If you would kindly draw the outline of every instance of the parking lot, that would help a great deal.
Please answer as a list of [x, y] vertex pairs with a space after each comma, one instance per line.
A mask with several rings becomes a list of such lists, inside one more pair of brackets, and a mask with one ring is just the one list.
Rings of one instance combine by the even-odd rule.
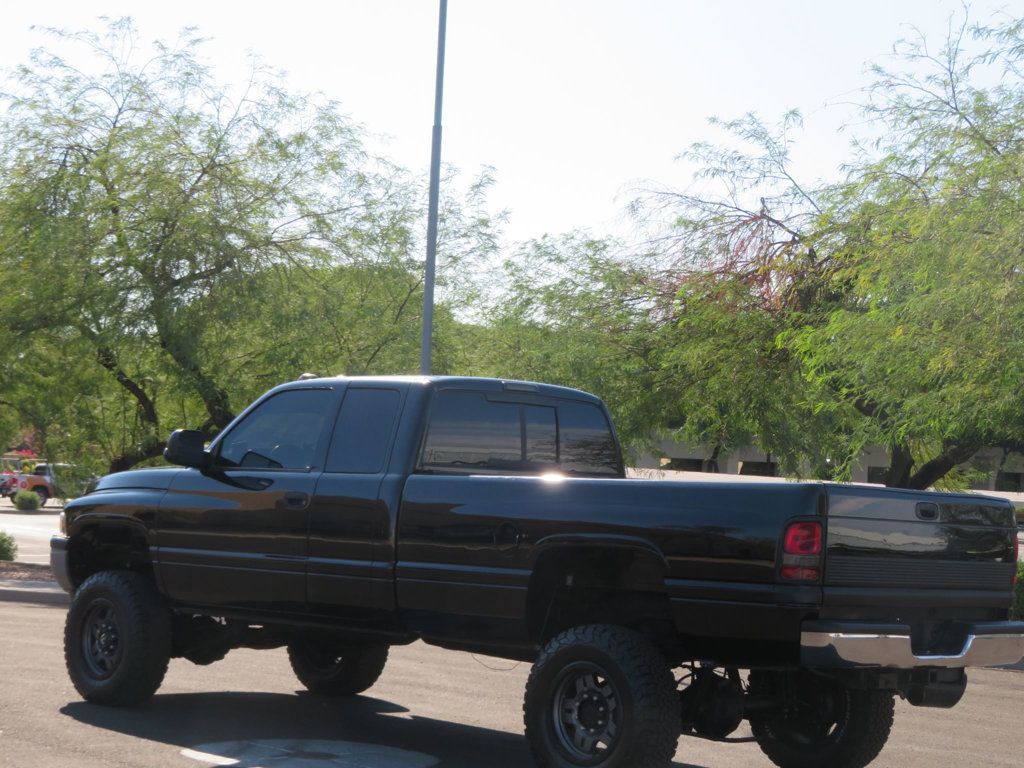
[[22, 513], [16, 512], [8, 499], [1, 499], [0, 504], [0, 531], [4, 531], [14, 536], [18, 546], [17, 561], [36, 564], [44, 564], [49, 562], [49, 539], [58, 529], [59, 507], [52, 501], [43, 509], [30, 513]]
[[[65, 674], [61, 648], [63, 609], [0, 602], [0, 624], [3, 628], [4, 685], [0, 687], [0, 764], [14, 766], [104, 768], [126, 766], [142, 768], [235, 765], [251, 768], [418, 768], [518, 768], [532, 765], [521, 728], [521, 696], [529, 665], [435, 649], [419, 643], [394, 650], [383, 677], [367, 694], [347, 701], [330, 701], [300, 693], [283, 651], [234, 651], [223, 661], [204, 668], [174, 659], [161, 692], [148, 705], [130, 710], [103, 708], [81, 702]], [[890, 742], [875, 765], [905, 768], [1016, 767], [1024, 763], [1024, 672], [975, 669], [964, 701], [954, 710], [924, 710], [898, 703], [896, 725]], [[765, 768], [770, 765], [753, 743], [721, 744], [688, 738], [681, 740], [675, 765], [690, 768]]]

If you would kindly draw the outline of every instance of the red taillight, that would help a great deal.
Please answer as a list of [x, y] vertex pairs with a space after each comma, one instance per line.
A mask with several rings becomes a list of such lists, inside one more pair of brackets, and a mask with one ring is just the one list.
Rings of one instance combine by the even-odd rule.
[[801, 522], [790, 525], [786, 532], [784, 548], [784, 553], [792, 555], [820, 555], [822, 542], [822, 531], [821, 524], [817, 522]]
[[792, 523], [785, 531], [780, 575], [782, 579], [789, 581], [816, 582], [820, 580], [821, 574], [822, 544], [822, 523], [815, 521]]

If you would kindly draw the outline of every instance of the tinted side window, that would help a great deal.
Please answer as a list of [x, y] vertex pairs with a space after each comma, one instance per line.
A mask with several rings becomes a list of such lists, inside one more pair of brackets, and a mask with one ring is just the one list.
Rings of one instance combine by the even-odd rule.
[[333, 392], [326, 389], [298, 389], [283, 391], [264, 401], [228, 434], [220, 444], [217, 464], [224, 466], [263, 468], [308, 469], [314, 462], [317, 448], [329, 416], [333, 399]]
[[325, 466], [327, 472], [372, 474], [383, 471], [392, 441], [394, 426], [399, 412], [400, 392], [389, 389], [363, 389], [350, 387], [346, 392]]
[[592, 474], [619, 475], [619, 459], [609, 424], [602, 410], [590, 403], [563, 403], [558, 406], [560, 449], [560, 464], [564, 470]]
[[482, 392], [441, 391], [434, 404], [422, 460], [423, 466], [470, 466], [498, 468], [522, 460], [522, 434], [520, 425], [519, 406], [513, 403], [488, 402]]

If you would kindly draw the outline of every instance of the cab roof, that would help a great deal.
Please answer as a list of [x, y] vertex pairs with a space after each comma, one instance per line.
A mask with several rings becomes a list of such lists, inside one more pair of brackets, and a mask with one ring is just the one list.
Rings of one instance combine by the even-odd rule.
[[549, 384], [521, 380], [464, 376], [405, 376], [345, 376], [304, 378], [281, 385], [276, 389], [285, 389], [306, 386], [310, 384], [357, 383], [382, 384], [403, 384], [415, 386], [431, 387], [435, 389], [460, 389], [490, 392], [519, 392], [566, 399], [580, 400], [602, 405], [602, 401], [595, 395], [572, 388]]

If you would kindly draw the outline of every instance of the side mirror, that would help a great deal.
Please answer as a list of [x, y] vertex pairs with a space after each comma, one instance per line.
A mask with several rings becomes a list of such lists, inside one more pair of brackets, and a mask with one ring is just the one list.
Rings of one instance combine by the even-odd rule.
[[163, 453], [165, 459], [173, 464], [200, 469], [206, 469], [211, 464], [211, 456], [204, 448], [205, 436], [201, 431], [180, 429], [174, 431], [170, 436]]

